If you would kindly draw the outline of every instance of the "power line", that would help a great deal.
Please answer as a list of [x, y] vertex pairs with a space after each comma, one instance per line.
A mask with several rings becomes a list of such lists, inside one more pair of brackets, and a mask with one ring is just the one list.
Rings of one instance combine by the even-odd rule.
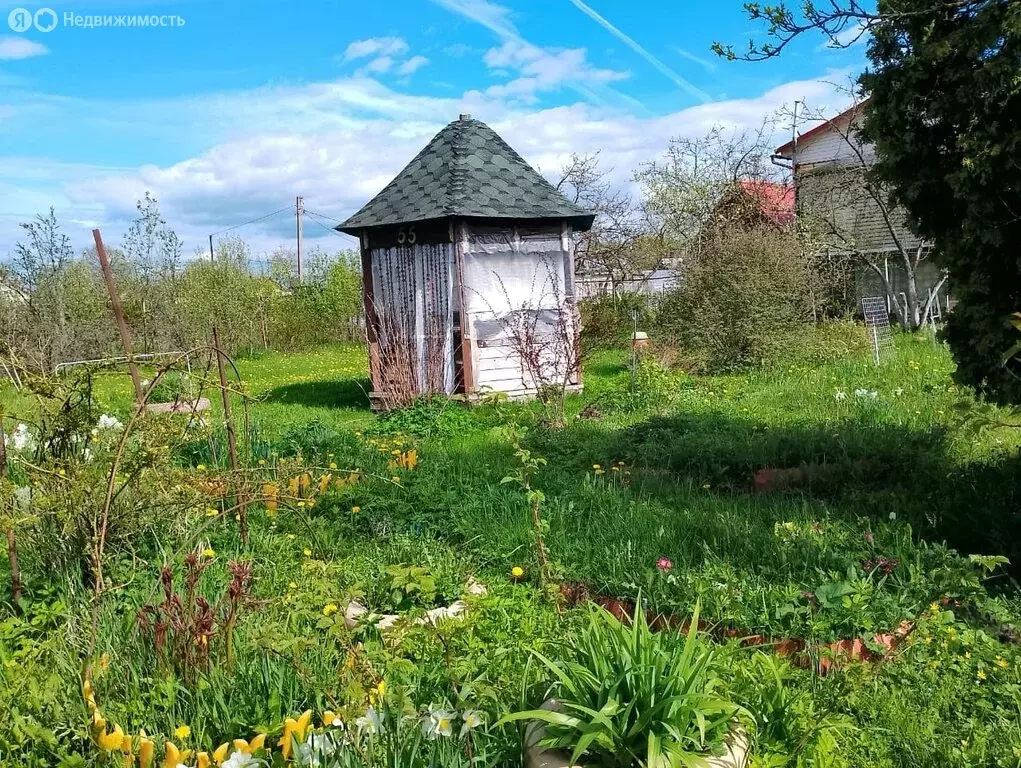
[[305, 209], [304, 213], [305, 213], [313, 217], [311, 220], [325, 230], [333, 234], [346, 239], [347, 236], [339, 232], [335, 228], [326, 225], [319, 221], [318, 218], [324, 218], [329, 219], [329, 217], [325, 217]]
[[343, 223], [343, 220], [337, 219], [317, 212], [309, 211], [306, 207], [305, 212], [310, 213], [325, 219], [339, 223]]
[[217, 235], [255, 223], [262, 221], [276, 215], [294, 210], [294, 206], [288, 206], [278, 210], [257, 218], [238, 224], [210, 234], [210, 237]]

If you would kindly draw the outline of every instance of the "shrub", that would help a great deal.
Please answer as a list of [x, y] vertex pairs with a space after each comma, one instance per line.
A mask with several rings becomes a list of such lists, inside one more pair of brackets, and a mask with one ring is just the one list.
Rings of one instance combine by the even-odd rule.
[[810, 313], [808, 296], [813, 274], [806, 253], [794, 234], [761, 229], [734, 231], [715, 235], [686, 263], [681, 287], [664, 295], [658, 311], [660, 333], [696, 355], [705, 369], [711, 371], [726, 371], [765, 363], [776, 350], [777, 340], [808, 320]]
[[648, 297], [637, 294], [625, 293], [616, 296], [608, 294], [580, 302], [579, 306], [582, 328], [582, 342], [591, 347], [617, 346], [623, 344], [629, 344], [634, 330], [634, 312], [638, 313], [638, 330], [646, 330], [653, 321], [653, 311]]
[[736, 719], [744, 710], [716, 693], [719, 683], [715, 669], [716, 651], [697, 635], [698, 607], [694, 612], [686, 638], [650, 631], [640, 601], [628, 627], [600, 606], [592, 608], [588, 624], [572, 642], [575, 659], [558, 664], [535, 651], [535, 655], [556, 678], [548, 693], [555, 694], [564, 711], [532, 710], [508, 715], [502, 722], [525, 719], [541, 720], [548, 725], [543, 745], [573, 748], [572, 765], [584, 754], [592, 754], [597, 765], [677, 765], [689, 763], [692, 756], [709, 753], [720, 754]]

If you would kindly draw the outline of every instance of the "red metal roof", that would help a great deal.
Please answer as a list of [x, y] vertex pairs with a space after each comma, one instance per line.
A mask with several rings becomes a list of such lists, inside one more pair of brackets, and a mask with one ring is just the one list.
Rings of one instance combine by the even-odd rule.
[[[798, 135], [797, 142], [800, 143], [829, 128], [834, 124], [846, 118], [853, 118], [857, 112], [863, 109], [868, 101], [867, 99], [863, 101], [853, 105], [843, 112], [832, 118], [823, 121], [804, 133]], [[775, 150], [775, 155], [789, 157], [793, 151], [795, 142], [793, 140], [783, 145]]]
[[738, 184], [742, 191], [758, 204], [759, 208], [763, 215], [780, 225], [786, 225], [793, 222], [795, 213], [795, 191], [793, 186], [786, 184], [757, 180], [739, 180]]

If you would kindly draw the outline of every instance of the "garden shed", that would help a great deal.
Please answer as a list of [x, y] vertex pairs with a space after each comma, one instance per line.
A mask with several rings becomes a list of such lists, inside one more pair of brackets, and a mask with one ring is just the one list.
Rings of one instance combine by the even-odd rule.
[[386, 407], [406, 403], [423, 393], [477, 397], [487, 392], [502, 392], [512, 397], [529, 397], [550, 384], [576, 390], [581, 386], [574, 276], [574, 234], [589, 229], [595, 216], [565, 198], [484, 123], [464, 114], [439, 132], [383, 190], [336, 229], [359, 238], [373, 407]]

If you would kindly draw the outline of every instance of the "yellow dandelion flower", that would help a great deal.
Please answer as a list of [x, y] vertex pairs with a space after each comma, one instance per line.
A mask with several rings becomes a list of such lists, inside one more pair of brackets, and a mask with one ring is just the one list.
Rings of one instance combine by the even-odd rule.
[[209, 547], [204, 549], [202, 554], [207, 558], [211, 558], [215, 557], [216, 553], [214, 549]]
[[183, 741], [189, 738], [191, 734], [191, 730], [189, 726], [185, 724], [181, 724], [175, 729], [174, 734], [179, 741]]
[[303, 554], [307, 557], [311, 557], [312, 556], [312, 552], [311, 550], [307, 548], [303, 550]]
[[339, 606], [335, 603], [328, 603], [323, 609], [323, 615], [328, 617], [335, 614], [339, 611]]

